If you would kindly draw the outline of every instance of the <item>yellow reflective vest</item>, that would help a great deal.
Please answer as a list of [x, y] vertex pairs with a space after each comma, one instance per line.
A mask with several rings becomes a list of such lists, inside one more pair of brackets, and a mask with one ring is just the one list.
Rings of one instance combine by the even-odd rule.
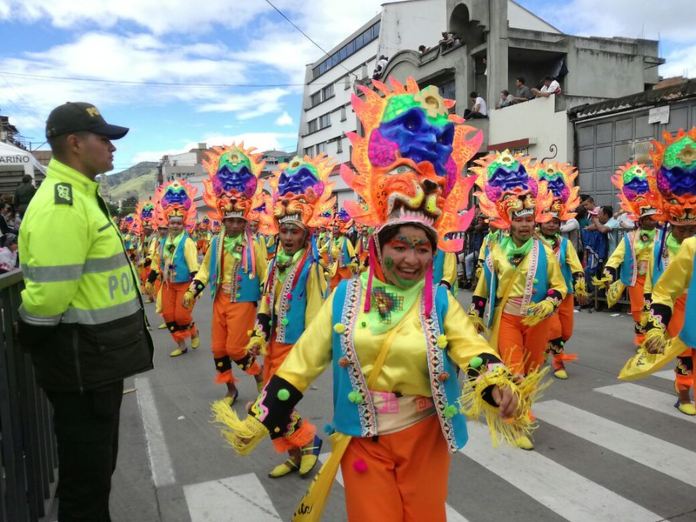
[[148, 333], [136, 276], [124, 248], [121, 237], [98, 190], [100, 184], [53, 158], [49, 163], [46, 178], [36, 193], [27, 210], [19, 231], [19, 254], [25, 285], [21, 294], [20, 317], [20, 342], [31, 351], [40, 384], [48, 389], [86, 389], [117, 380], [152, 367], [152, 342]]
[[95, 325], [131, 315], [142, 308], [134, 273], [123, 246], [120, 234], [111, 220], [104, 202], [97, 192], [99, 184], [53, 158], [48, 167], [47, 175], [28, 208], [21, 226], [19, 236], [19, 255], [25, 280], [20, 315], [24, 322], [40, 326], [56, 325], [60, 322]]

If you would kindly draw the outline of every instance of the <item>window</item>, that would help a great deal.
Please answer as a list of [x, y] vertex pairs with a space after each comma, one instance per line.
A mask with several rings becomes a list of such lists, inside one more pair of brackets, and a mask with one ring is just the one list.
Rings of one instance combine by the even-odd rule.
[[340, 121], [344, 121], [347, 119], [346, 114], [346, 108], [347, 107], [343, 106], [340, 111]]
[[334, 95], [334, 88], [333, 84], [329, 84], [322, 89], [322, 101], [325, 101]]
[[324, 129], [330, 126], [331, 125], [330, 114], [330, 112], [319, 117], [319, 129]]
[[321, 91], [318, 91], [313, 94], [310, 96], [311, 107], [313, 107], [317, 105], [322, 102], [321, 95]]
[[379, 21], [372, 26], [364, 31], [359, 35], [324, 60], [312, 69], [313, 79], [315, 79], [323, 74], [345, 59], [352, 55], [371, 42], [379, 37], [380, 23]]
[[318, 124], [317, 119], [313, 119], [308, 122], [308, 133], [312, 133], [318, 131], [317, 122]]
[[313, 155], [313, 146], [309, 146], [309, 147], [304, 148], [304, 155], [308, 155], [309, 156]]
[[368, 77], [368, 71], [367, 64], [363, 64], [361, 68], [361, 79], [367, 79]]
[[344, 78], [344, 90], [346, 90], [350, 89], [351, 85], [350, 75], [346, 75]]
[[343, 141], [341, 137], [337, 137], [336, 141], [337, 146], [336, 153], [339, 154], [343, 152], [343, 148], [342, 141]]
[[326, 151], [326, 142], [316, 143], [316, 154], [325, 153]]

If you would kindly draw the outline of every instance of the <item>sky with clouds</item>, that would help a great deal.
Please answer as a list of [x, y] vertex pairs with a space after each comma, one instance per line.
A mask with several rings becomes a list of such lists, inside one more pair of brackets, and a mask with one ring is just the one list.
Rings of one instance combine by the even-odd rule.
[[[0, 0], [0, 113], [6, 115], [35, 146], [42, 141], [45, 118], [53, 107], [66, 101], [89, 101], [97, 105], [108, 120], [132, 128], [127, 137], [117, 143], [115, 170], [121, 170], [140, 160], [158, 160], [164, 153], [184, 151], [199, 142], [219, 144], [241, 139], [260, 148], [295, 149], [305, 67], [323, 54], [263, 0], [50, 0]], [[696, 0], [518, 0], [521, 4], [568, 34], [660, 38], [660, 53], [668, 62], [659, 69], [663, 76], [683, 75], [696, 76]], [[381, 0], [274, 0], [274, 4], [325, 49], [329, 49], [380, 11]]]

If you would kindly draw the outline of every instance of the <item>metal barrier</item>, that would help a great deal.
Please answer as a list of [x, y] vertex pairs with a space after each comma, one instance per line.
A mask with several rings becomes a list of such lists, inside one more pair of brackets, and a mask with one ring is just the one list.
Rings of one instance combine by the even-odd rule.
[[20, 269], [0, 276], [0, 311], [2, 323], [2, 337], [0, 341], [0, 522], [35, 522], [45, 515], [46, 502], [53, 496], [53, 484], [57, 476], [57, 454], [52, 422], [52, 410], [43, 392], [36, 384], [33, 367], [28, 353], [23, 352], [16, 341], [15, 328], [20, 300], [20, 292], [23, 287], [23, 277]]

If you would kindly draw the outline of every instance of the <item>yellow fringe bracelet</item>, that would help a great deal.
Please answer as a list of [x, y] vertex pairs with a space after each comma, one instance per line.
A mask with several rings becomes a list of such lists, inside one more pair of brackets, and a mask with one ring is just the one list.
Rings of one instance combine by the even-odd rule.
[[221, 429], [221, 433], [228, 443], [240, 455], [245, 456], [250, 454], [255, 448], [269, 433], [267, 429], [261, 422], [251, 415], [246, 417], [244, 420], [240, 419], [234, 410], [225, 401], [219, 400], [211, 403], [211, 411], [213, 415], [213, 422], [222, 425]]
[[[516, 379], [511, 376], [508, 369], [501, 365], [480, 373], [476, 378], [465, 381], [459, 401], [461, 410], [469, 419], [478, 419], [483, 417], [488, 427], [493, 446], [496, 447], [501, 439], [511, 445], [522, 436], [528, 436], [538, 426], [531, 412], [532, 405], [540, 397], [542, 392], [549, 386], [551, 382], [541, 382], [549, 371], [548, 367], [533, 371], [524, 378]], [[492, 405], [483, 398], [484, 390], [491, 386], [510, 389], [519, 402], [514, 418], [501, 418], [498, 406]]]

